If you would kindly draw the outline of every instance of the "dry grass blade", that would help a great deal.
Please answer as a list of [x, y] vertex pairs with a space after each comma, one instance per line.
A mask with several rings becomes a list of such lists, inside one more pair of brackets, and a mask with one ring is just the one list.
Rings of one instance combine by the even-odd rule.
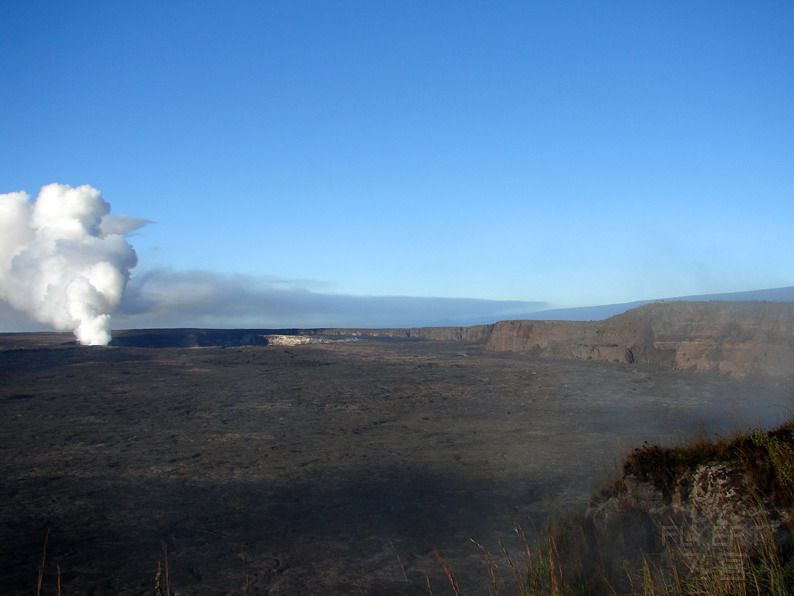
[[428, 596], [434, 596], [434, 591], [433, 593], [431, 582], [428, 575], [426, 574], [425, 573], [426, 585]]
[[395, 555], [401, 570], [404, 579], [406, 583], [410, 583], [407, 574], [406, 570], [401, 558], [392, 541], [389, 541], [390, 546], [393, 551]]
[[446, 577], [455, 596], [461, 596], [461, 593], [459, 585], [450, 567], [438, 550], [434, 549], [433, 553], [442, 568]]
[[523, 595], [525, 591], [520, 575], [507, 549], [504, 545], [501, 540], [498, 543], [499, 549], [507, 563], [515, 582], [518, 593]]
[[162, 570], [160, 561], [158, 561], [155, 575], [154, 580], [154, 596], [164, 596], [162, 589], [161, 583], [162, 575]]
[[644, 555], [642, 558], [643, 584], [643, 592], [644, 596], [655, 596], [654, 582], [651, 570], [647, 559]]
[[35, 592], [36, 596], [40, 596], [43, 583], [44, 571], [46, 562], [46, 558], [48, 543], [49, 533], [49, 529], [46, 530], [45, 535], [42, 553], [42, 557], [38, 569], [36, 581], [36, 588]]
[[562, 569], [559, 564], [559, 554], [557, 550], [556, 543], [553, 535], [550, 535], [548, 541], [549, 570], [550, 584], [550, 591], [553, 596], [555, 596], [562, 593], [560, 585], [557, 575], [559, 574], [561, 581], [562, 579]]
[[164, 574], [165, 588], [165, 592], [167, 596], [171, 596], [170, 578], [167, 546], [164, 542], [162, 545], [163, 551], [163, 562]]
[[484, 564], [489, 577], [489, 581], [490, 585], [489, 589], [489, 593], [494, 596], [500, 596], [500, 591], [496, 571], [497, 568], [489, 551], [481, 544], [476, 541], [473, 538], [469, 538], [470, 542], [477, 546], [485, 558]]
[[532, 558], [532, 550], [530, 546], [529, 541], [523, 528], [520, 524], [516, 524], [514, 527], [517, 536], [521, 544], [524, 548], [526, 563], [529, 565]]

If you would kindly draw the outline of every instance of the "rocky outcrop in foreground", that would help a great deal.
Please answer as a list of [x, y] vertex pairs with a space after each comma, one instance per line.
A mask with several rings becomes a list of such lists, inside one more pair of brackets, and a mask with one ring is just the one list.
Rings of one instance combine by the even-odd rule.
[[756, 430], [745, 435], [715, 443], [696, 441], [685, 447], [667, 448], [647, 445], [634, 451], [626, 461], [620, 478], [593, 498], [587, 517], [601, 530], [622, 522], [628, 512], [634, 512], [633, 520], [644, 519], [646, 526], [661, 539], [661, 543], [693, 573], [703, 572], [716, 566], [720, 574], [741, 571], [751, 557], [782, 557], [786, 575], [794, 572], [794, 553], [781, 552], [778, 547], [794, 537], [794, 420], [773, 431]]

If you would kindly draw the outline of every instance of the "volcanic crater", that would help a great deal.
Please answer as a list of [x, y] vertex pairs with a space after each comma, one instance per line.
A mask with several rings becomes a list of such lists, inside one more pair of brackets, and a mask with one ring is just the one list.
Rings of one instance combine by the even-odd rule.
[[[487, 588], [478, 543], [495, 552], [500, 541], [513, 548], [515, 523], [531, 530], [559, 510], [585, 507], [592, 492], [613, 475], [622, 456], [644, 441], [670, 443], [697, 432], [722, 433], [756, 424], [774, 425], [791, 413], [792, 384], [783, 365], [791, 362], [790, 307], [748, 306], [744, 318], [725, 307], [684, 306], [645, 309], [602, 323], [582, 324], [513, 322], [481, 327], [426, 330], [159, 330], [118, 332], [111, 347], [81, 347], [62, 334], [7, 334], [0, 337], [0, 584], [7, 593], [32, 589], [46, 538], [45, 585], [53, 586], [58, 565], [65, 593], [144, 593], [150, 590], [158, 563], [167, 549], [171, 584], [180, 593], [418, 593], [430, 582], [440, 591], [446, 581], [433, 551], [441, 553], [467, 593], [480, 593]], [[267, 335], [295, 335], [330, 340], [287, 345], [267, 341]]]

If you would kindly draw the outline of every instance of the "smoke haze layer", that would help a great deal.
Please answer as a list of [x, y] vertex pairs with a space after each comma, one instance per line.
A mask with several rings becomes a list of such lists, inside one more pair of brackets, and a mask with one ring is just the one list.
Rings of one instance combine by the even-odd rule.
[[50, 184], [43, 187], [35, 200], [31, 201], [26, 192], [0, 193], [0, 298], [42, 323], [50, 325], [60, 331], [72, 330], [78, 341], [85, 345], [106, 345], [110, 340], [110, 316], [120, 301], [131, 270], [137, 263], [136, 253], [125, 236], [147, 222], [132, 218], [110, 216], [110, 204], [102, 198], [100, 191], [88, 185], [75, 187], [59, 184]]

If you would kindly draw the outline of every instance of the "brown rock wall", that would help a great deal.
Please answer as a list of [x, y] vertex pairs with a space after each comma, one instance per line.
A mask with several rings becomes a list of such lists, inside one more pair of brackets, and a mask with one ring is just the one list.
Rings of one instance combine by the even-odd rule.
[[600, 322], [534, 321], [504, 321], [493, 324], [468, 327], [438, 327], [403, 329], [322, 329], [315, 332], [326, 334], [369, 336], [440, 341], [454, 341], [483, 344], [490, 350], [527, 352], [537, 356], [645, 364], [695, 372], [715, 372], [735, 376], [758, 375], [777, 377], [794, 377], [794, 303], [668, 302], [647, 305]]

